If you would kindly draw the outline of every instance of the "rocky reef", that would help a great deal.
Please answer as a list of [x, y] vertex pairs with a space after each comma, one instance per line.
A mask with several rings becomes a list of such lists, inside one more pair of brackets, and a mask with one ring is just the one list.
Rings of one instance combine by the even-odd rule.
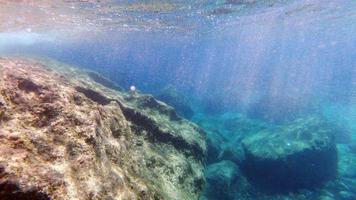
[[178, 116], [173, 108], [147, 95], [130, 96], [117, 86], [91, 72], [87, 73], [81, 70], [50, 60], [40, 59], [0, 58], [0, 199], [8, 200], [12, 199], [37, 200], [43, 199], [64, 200], [74, 199], [83, 200], [95, 200], [162, 199], [179, 200], [198, 199], [205, 182], [203, 173], [206, 157], [205, 133], [197, 126]]
[[353, 143], [345, 143], [344, 136], [350, 134], [348, 130], [331, 122], [319, 115], [306, 115], [293, 121], [281, 124], [273, 124], [254, 119], [248, 118], [239, 113], [230, 112], [222, 115], [209, 116], [202, 114], [193, 118], [195, 122], [204, 128], [207, 133], [208, 164], [205, 173], [207, 183], [201, 200], [249, 200], [253, 199], [260, 200], [283, 200], [287, 199], [300, 200], [311, 200], [315, 199], [326, 200], [336, 199], [345, 200], [356, 199], [356, 194], [354, 190], [356, 183], [355, 178], [356, 156], [351, 147]]

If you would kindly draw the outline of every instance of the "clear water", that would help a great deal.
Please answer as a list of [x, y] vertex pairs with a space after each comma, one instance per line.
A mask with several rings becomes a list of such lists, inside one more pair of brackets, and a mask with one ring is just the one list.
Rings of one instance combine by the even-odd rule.
[[[57, 1], [42, 0], [10, 1], [0, 0], [0, 53], [5, 54], [26, 54], [46, 56], [62, 61], [97, 71], [125, 88], [135, 85], [141, 92], [153, 94], [175, 107], [179, 113], [203, 127], [208, 134], [208, 138], [222, 148], [231, 145], [229, 142], [242, 140], [243, 136], [260, 130], [260, 127], [271, 127], [282, 126], [315, 115], [324, 119], [333, 127], [341, 127], [343, 131], [336, 135], [339, 164], [338, 180], [329, 182], [315, 188], [306, 188], [278, 192], [238, 189], [241, 185], [235, 184], [233, 189], [229, 186], [223, 191], [213, 185], [217, 182], [212, 181], [202, 196], [203, 199], [356, 199], [356, 161], [356, 145], [356, 1], [350, 0], [189, 0], [149, 0]], [[215, 158], [208, 159], [207, 169], [222, 160]], [[173, 100], [164, 95], [168, 92], [174, 92], [177, 96]], [[214, 180], [208, 173], [207, 180]]]

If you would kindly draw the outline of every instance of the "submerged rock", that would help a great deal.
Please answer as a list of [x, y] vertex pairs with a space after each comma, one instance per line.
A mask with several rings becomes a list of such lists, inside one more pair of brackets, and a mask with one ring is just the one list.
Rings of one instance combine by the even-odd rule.
[[222, 144], [226, 143], [227, 139], [228, 138], [223, 137], [219, 131], [217, 130], [207, 130], [207, 163], [210, 164], [214, 163], [219, 161], [221, 153], [223, 150]]
[[220, 161], [218, 158], [221, 153], [223, 145], [224, 144], [228, 141], [228, 138], [227, 138], [223, 128], [222, 123], [216, 116], [212, 117], [210, 117], [204, 114], [198, 113], [193, 117], [193, 121], [200, 125], [206, 131], [207, 141], [206, 140], [207, 146], [207, 164], [209, 164], [216, 163]]
[[171, 200], [197, 199], [204, 186], [204, 178], [203, 169], [206, 158], [205, 134], [200, 128], [175, 114], [174, 109], [150, 96], [140, 96], [133, 98], [126, 94], [106, 87], [102, 84], [91, 80], [86, 72], [49, 60], [41, 61], [1, 58], [0, 64], [0, 199], [42, 199], [65, 200], [76, 199], [80, 200], [123, 199], [167, 199]]
[[206, 170], [206, 174], [207, 180], [214, 184], [211, 185], [222, 185], [222, 189], [227, 189], [229, 188], [226, 188], [231, 186], [234, 180], [239, 174], [239, 170], [237, 166], [233, 162], [224, 160], [218, 163], [215, 163], [208, 166]]
[[249, 135], [257, 132], [268, 127], [266, 123], [256, 120], [249, 119], [238, 113], [230, 112], [222, 115], [216, 115], [210, 116], [206, 114], [196, 114], [193, 119], [196, 123], [203, 127], [207, 134], [208, 162], [208, 164], [216, 163], [223, 160], [229, 160], [235, 162], [238, 166], [244, 158], [243, 147], [242, 149], [241, 140]]
[[191, 107], [189, 100], [183, 94], [179, 93], [175, 87], [171, 85], [169, 85], [165, 87], [157, 96], [158, 99], [163, 101], [174, 107], [177, 112], [182, 116], [188, 119], [190, 119], [194, 114], [194, 112]]
[[227, 199], [231, 199], [232, 195], [233, 190], [234, 191], [232, 187], [234, 187], [240, 173], [238, 168], [233, 162], [229, 161], [220, 161], [222, 162], [212, 164], [208, 166], [207, 167], [206, 172], [207, 186], [205, 190], [204, 195], [207, 199], [217, 199], [222, 200]]
[[353, 192], [344, 191], [340, 191], [339, 194], [342, 200], [352, 200], [356, 199], [356, 194], [352, 193]]
[[349, 148], [351, 153], [356, 154], [356, 143], [354, 140], [352, 143], [348, 145]]
[[220, 154], [219, 153], [218, 159], [223, 160], [229, 160], [233, 162], [238, 165], [241, 165], [241, 163], [245, 158], [244, 150], [241, 144], [240, 145], [240, 141], [237, 141], [230, 143], [223, 147], [223, 149]]
[[212, 164], [207, 166], [205, 174], [206, 174], [206, 179], [207, 183], [201, 200], [207, 199], [212, 200], [223, 200], [240, 199], [244, 200], [253, 199], [258, 199], [258, 195], [253, 195], [254, 191], [255, 192], [251, 185], [246, 178], [245, 178], [236, 164], [228, 160], [224, 160], [217, 163]]
[[356, 179], [356, 155], [351, 152], [347, 151], [345, 148], [339, 147], [343, 145], [338, 145], [338, 161], [339, 159], [338, 166], [338, 176], [342, 178], [345, 178]]
[[224, 121], [224, 126], [225, 130], [227, 130], [232, 133], [229, 137], [230, 139], [226, 143], [222, 145], [222, 150], [218, 158], [221, 160], [230, 160], [234, 162], [238, 165], [241, 165], [241, 163], [245, 158], [244, 150], [242, 146], [242, 140], [250, 135], [255, 133], [261, 130], [268, 128], [268, 125], [260, 121], [256, 120], [249, 119], [243, 116], [236, 116], [231, 118]]
[[337, 153], [333, 135], [333, 129], [329, 129], [327, 125], [321, 120], [317, 118], [311, 117], [306, 119], [300, 119], [281, 127], [261, 131], [244, 139], [243, 144], [246, 158], [243, 162], [243, 169], [248, 178], [256, 184], [269, 191], [278, 192], [286, 192], [303, 188], [312, 188], [320, 186], [323, 182], [334, 179], [337, 173]]
[[123, 89], [119, 86], [110, 80], [104, 77], [98, 73], [96, 72], [90, 71], [88, 71], [86, 72], [91, 79], [96, 82], [103, 85], [104, 86], [109, 88], [112, 89], [120, 91], [123, 91]]

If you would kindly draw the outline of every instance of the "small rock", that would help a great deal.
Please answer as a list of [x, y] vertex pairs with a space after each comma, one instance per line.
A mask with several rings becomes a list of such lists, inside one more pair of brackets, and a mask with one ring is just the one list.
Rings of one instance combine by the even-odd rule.
[[203, 199], [220, 200], [243, 199], [255, 199], [251, 196], [249, 196], [249, 191], [251, 191], [252, 187], [247, 180], [241, 173], [237, 165], [231, 161], [223, 160], [223, 161], [209, 165], [206, 170], [206, 177], [207, 183], [203, 195]]
[[229, 161], [221, 161], [221, 162], [213, 164], [208, 166], [206, 170], [206, 174], [207, 186], [205, 190], [205, 196], [211, 197], [208, 199], [215, 199], [219, 197], [221, 199], [228, 199], [229, 195], [229, 191], [231, 191], [231, 187], [233, 184], [237, 179], [236, 179], [240, 172], [237, 166], [233, 162]]
[[231, 185], [231, 184], [236, 177], [239, 173], [239, 170], [237, 166], [233, 162], [224, 160], [218, 163], [214, 163], [214, 164], [208, 166], [206, 172], [206, 178], [212, 182], [213, 182], [218, 185], [221, 184]]

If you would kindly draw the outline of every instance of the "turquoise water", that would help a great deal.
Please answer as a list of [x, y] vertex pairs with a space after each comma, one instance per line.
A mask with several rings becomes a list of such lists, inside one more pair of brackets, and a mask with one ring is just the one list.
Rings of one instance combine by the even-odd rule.
[[[207, 134], [208, 152], [206, 171], [206, 187], [201, 199], [356, 199], [356, 6], [356, 2], [351, 0], [258, 0], [138, 1], [70, 1], [46, 1], [29, 4], [9, 1], [0, 5], [4, 19], [0, 27], [0, 53], [5, 54], [25, 54], [46, 56], [68, 63], [96, 71], [128, 90], [133, 84], [141, 93], [150, 93], [175, 108], [179, 114], [201, 126]], [[330, 137], [327, 142], [324, 137]]]

